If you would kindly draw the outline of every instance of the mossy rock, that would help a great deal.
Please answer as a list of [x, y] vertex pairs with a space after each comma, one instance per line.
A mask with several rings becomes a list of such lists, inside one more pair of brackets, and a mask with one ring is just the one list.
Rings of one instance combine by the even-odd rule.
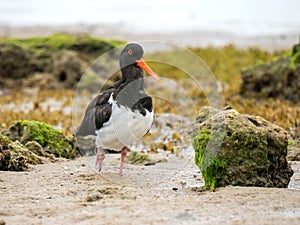
[[19, 46], [12, 44], [5, 44], [1, 43], [0, 46], [0, 76], [2, 80], [3, 78], [10, 79], [18, 79], [26, 77], [32, 73], [33, 69], [30, 60], [30, 52], [27, 50]]
[[290, 67], [293, 69], [297, 69], [295, 68], [300, 67], [300, 51], [296, 53], [291, 57], [291, 62]]
[[53, 50], [72, 49], [78, 51], [82, 51], [88, 53], [93, 53], [98, 50], [98, 54], [109, 50], [118, 45], [126, 44], [122, 41], [110, 39], [110, 40], [96, 38], [85, 35], [73, 35], [60, 33], [45, 37], [21, 38], [22, 39], [14, 38], [8, 38], [0, 40], [4, 43], [18, 45], [28, 49], [44, 49]]
[[15, 141], [10, 140], [7, 136], [0, 135], [0, 170], [1, 170], [24, 171], [28, 169], [28, 164], [34, 164], [32, 165], [38, 164], [42, 162], [41, 158], [29, 150], [22, 144], [17, 140]]
[[[121, 41], [101, 39], [83, 35], [56, 34], [48, 37], [41, 37], [20, 39], [10, 38], [5, 38], [1, 39], [0, 50], [0, 86], [14, 88], [25, 84], [23, 81], [37, 73], [42, 74], [52, 74], [54, 79], [52, 87], [61, 88], [75, 88], [77, 85], [82, 75], [90, 63], [102, 54], [120, 45], [125, 43]], [[36, 87], [39, 87], [39, 82], [35, 83]]]
[[[193, 139], [193, 146], [195, 150], [195, 162], [201, 171], [205, 182], [205, 186], [211, 189], [229, 185], [248, 186], [271, 187], [287, 187], [293, 172], [288, 164], [286, 159], [288, 142], [286, 132], [281, 128], [271, 123], [260, 117], [240, 114], [235, 109], [217, 110], [211, 107], [203, 107], [200, 112], [197, 120], [198, 124], [199, 130]], [[219, 121], [223, 117], [223, 122]]]
[[241, 94], [248, 97], [265, 98], [281, 98], [289, 100], [293, 102], [299, 102], [300, 100], [300, 44], [296, 44], [293, 48], [290, 55], [283, 55], [275, 60], [267, 63], [261, 63], [258, 67], [257, 65], [250, 69], [245, 70], [241, 72], [242, 83], [240, 90]]
[[73, 51], [68, 51], [64, 50], [56, 53], [57, 54], [53, 54], [53, 58], [54, 63], [53, 70], [52, 72], [57, 83], [61, 86], [65, 88], [74, 88], [75, 85], [77, 85], [85, 71], [88, 66], [87, 62], [83, 61], [77, 53]]
[[18, 120], [13, 123], [5, 134], [12, 140], [17, 140], [24, 144], [32, 141], [36, 142], [42, 146], [44, 151], [48, 153], [52, 154], [57, 157], [72, 158], [76, 157], [76, 151], [74, 146], [73, 141], [64, 136], [62, 132], [55, 129], [51, 126], [45, 123], [37, 121], [31, 120]]

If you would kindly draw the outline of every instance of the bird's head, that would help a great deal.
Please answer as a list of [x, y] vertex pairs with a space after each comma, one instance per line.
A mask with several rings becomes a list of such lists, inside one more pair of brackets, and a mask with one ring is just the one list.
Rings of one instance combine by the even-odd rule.
[[161, 82], [161, 81], [159, 78], [151, 69], [146, 63], [143, 58], [143, 54], [144, 52], [142, 47], [138, 44], [134, 43], [129, 43], [131, 44], [126, 45], [124, 49], [122, 51], [120, 55], [120, 67], [122, 68], [126, 67], [130, 65], [139, 67], [142, 69], [156, 80], [156, 81]]

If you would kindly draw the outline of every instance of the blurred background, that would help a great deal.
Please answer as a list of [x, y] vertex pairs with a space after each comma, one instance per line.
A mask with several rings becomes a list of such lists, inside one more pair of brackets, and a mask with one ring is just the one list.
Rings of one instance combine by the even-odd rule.
[[0, 37], [22, 37], [47, 35], [59, 32], [83, 33], [101, 37], [122, 39], [127, 41], [141, 39], [161, 40], [170, 41], [193, 47], [210, 45], [219, 46], [231, 43], [242, 47], [257, 46], [270, 50], [289, 47], [293, 43], [297, 42], [300, 29], [300, 0], [255, 0], [251, 1], [227, 0], [185, 0], [161, 1], [157, 0], [147, 1], [130, 0], [122, 1], [113, 0], [107, 1], [87, 0], [83, 1], [75, 0], [12, 0], [8, 1], [0, 0]]

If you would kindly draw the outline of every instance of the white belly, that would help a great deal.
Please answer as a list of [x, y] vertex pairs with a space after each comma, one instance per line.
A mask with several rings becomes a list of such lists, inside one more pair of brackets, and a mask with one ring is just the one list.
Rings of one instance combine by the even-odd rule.
[[129, 109], [123, 106], [118, 107], [115, 101], [112, 105], [112, 114], [108, 122], [104, 123], [102, 128], [100, 130], [96, 130], [97, 137], [96, 138], [96, 146], [101, 147], [105, 149], [119, 150], [135, 142], [140, 140], [148, 131], [151, 127], [153, 122], [154, 113], [146, 110], [146, 115], [144, 116], [137, 111], [133, 112]]

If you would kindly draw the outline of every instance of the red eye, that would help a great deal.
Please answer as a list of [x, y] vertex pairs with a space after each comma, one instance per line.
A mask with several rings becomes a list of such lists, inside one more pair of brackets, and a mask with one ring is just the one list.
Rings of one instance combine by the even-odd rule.
[[132, 55], [131, 54], [133, 53], [132, 50], [128, 50], [128, 54]]

